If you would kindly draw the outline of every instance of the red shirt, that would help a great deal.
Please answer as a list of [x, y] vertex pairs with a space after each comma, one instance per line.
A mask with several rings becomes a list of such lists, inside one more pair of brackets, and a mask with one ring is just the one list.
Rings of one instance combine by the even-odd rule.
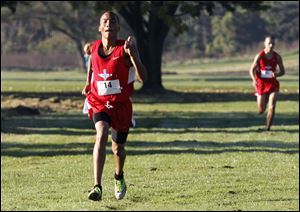
[[127, 63], [126, 65], [124, 48], [125, 40], [117, 40], [117, 44], [115, 48], [111, 54], [104, 58], [99, 55], [99, 48], [101, 44], [101, 40], [94, 41], [91, 51], [91, 61], [93, 73], [93, 81], [91, 85], [91, 92], [95, 98], [99, 100], [100, 102], [105, 103], [108, 101], [113, 104], [114, 103], [118, 103], [126, 101], [132, 96], [133, 90], [133, 83], [128, 83], [129, 69], [130, 67]]
[[278, 62], [277, 57], [278, 59], [278, 55], [274, 50], [271, 58], [267, 58], [263, 49], [259, 54], [259, 69], [256, 73], [257, 85], [257, 93], [260, 95], [276, 91], [279, 91], [279, 83], [276, 78], [275, 73]]
[[259, 72], [257, 73], [257, 77], [260, 79], [267, 81], [273, 81], [277, 78], [276, 77], [268, 78], [264, 78], [262, 75], [262, 71], [272, 71], [274, 73], [278, 64], [277, 57], [278, 54], [277, 54], [274, 50], [271, 58], [267, 58], [263, 49], [259, 54], [260, 55], [259, 64]]

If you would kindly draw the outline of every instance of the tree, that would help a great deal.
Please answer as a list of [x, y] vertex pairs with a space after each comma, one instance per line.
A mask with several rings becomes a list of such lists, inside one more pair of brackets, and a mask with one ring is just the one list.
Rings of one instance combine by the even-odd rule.
[[79, 8], [76, 11], [72, 10], [72, 5], [68, 2], [54, 2], [42, 1], [43, 5], [44, 5], [47, 16], [46, 15], [47, 20], [46, 20], [49, 25], [51, 29], [58, 31], [68, 36], [72, 40], [76, 43], [76, 45], [80, 57], [83, 70], [86, 70], [83, 50], [83, 46], [87, 41], [95, 39], [97, 34], [98, 22], [98, 18], [93, 14], [92, 3], [86, 3], [85, 7]]
[[255, 44], [253, 43], [261, 42], [266, 34], [265, 29], [265, 22], [260, 16], [259, 12], [255, 11], [250, 13], [246, 11], [241, 9], [237, 9], [236, 13], [228, 12], [224, 11], [224, 14], [218, 15], [212, 17], [212, 39], [211, 43], [207, 47], [207, 54], [215, 56], [232, 56], [238, 54], [244, 50], [245, 46], [249, 46]]
[[[97, 39], [97, 31], [98, 27], [99, 19], [95, 13], [94, 15], [94, 3], [90, 2], [85, 3], [84, 7], [79, 8], [74, 11], [71, 3], [66, 1], [64, 2], [54, 1], [56, 2], [42, 1], [38, 2], [30, 3], [30, 10], [25, 7], [19, 7], [18, 2], [13, 2], [11, 5], [9, 1], [4, 4], [3, 5], [1, 1], [1, 7], [8, 6], [14, 13], [14, 15], [5, 17], [7, 22], [14, 20], [25, 22], [28, 22], [34, 20], [38, 20], [42, 22], [47, 27], [48, 31], [57, 31], [62, 33], [69, 37], [76, 45], [77, 50], [78, 54], [78, 58], [81, 62], [83, 71], [86, 71], [83, 49], [84, 44], [89, 41]], [[17, 12], [15, 9], [18, 5]]]
[[233, 23], [234, 18], [232, 12], [228, 12], [221, 18], [217, 16], [213, 17], [212, 20], [212, 35], [213, 39], [211, 44], [208, 47], [208, 53], [211, 54], [219, 56], [228, 56], [230, 55], [237, 50], [237, 46], [236, 39], [235, 39], [237, 36], [236, 31], [236, 27]]
[[214, 10], [218, 5], [230, 11], [234, 11], [238, 7], [246, 8], [250, 10], [257, 10], [263, 8], [262, 2], [228, 1], [177, 1], [114, 1], [110, 2], [106, 1], [97, 1], [94, 8], [97, 10], [105, 8], [105, 9], [110, 10], [115, 9], [126, 21], [131, 28], [136, 38], [141, 58], [148, 71], [148, 80], [143, 84], [142, 91], [157, 92], [163, 91], [161, 66], [163, 45], [168, 33], [173, 26], [177, 35], [187, 30], [187, 25], [182, 21], [182, 17], [186, 15], [193, 17], [199, 17], [203, 11], [205, 11], [212, 15]]
[[262, 13], [261, 16], [266, 22], [266, 31], [270, 34], [283, 41], [289, 43], [299, 39], [299, 1], [271, 1], [266, 3], [267, 7], [273, 8], [267, 13]]
[[[82, 14], [90, 13], [92, 11], [86, 6], [94, 4], [95, 11], [99, 11], [108, 10], [116, 10], [124, 19], [131, 28], [137, 41], [138, 49], [140, 53], [141, 59], [145, 65], [148, 71], [148, 80], [143, 84], [142, 91], [159, 92], [164, 90], [162, 83], [162, 74], [161, 69], [163, 46], [165, 40], [171, 28], [174, 28], [175, 35], [177, 35], [187, 30], [187, 26], [182, 19], [183, 16], [199, 17], [204, 10], [211, 15], [216, 7], [221, 7], [233, 12], [238, 7], [246, 8], [250, 10], [257, 10], [263, 7], [260, 1], [251, 2], [249, 1], [112, 1], [80, 2], [70, 1], [71, 5], [73, 6], [74, 12], [70, 17], [65, 14], [64, 10], [69, 9], [65, 2], [42, 2], [46, 8], [46, 14], [52, 16], [46, 16], [48, 21], [53, 28], [66, 34], [76, 43], [81, 54], [82, 54], [82, 44], [84, 40], [82, 38], [87, 38], [84, 34], [95, 30], [90, 28], [83, 28], [88, 24], [82, 23], [78, 23]], [[90, 14], [85, 21], [93, 20], [94, 17], [100, 19]], [[98, 24], [98, 20], [93, 22]], [[61, 17], [59, 20], [57, 17]]]
[[16, 11], [16, 8], [18, 4], [30, 5], [29, 4], [29, 2], [27, 1], [1, 1], [1, 7], [5, 7], [9, 8], [12, 12], [13, 13], [17, 12]]

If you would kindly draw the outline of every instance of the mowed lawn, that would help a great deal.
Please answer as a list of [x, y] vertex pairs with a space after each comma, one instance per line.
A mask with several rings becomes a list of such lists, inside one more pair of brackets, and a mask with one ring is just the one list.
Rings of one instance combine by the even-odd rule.
[[[99, 202], [88, 201], [87, 194], [93, 183], [92, 154], [95, 137], [93, 126], [87, 117], [81, 113], [83, 98], [80, 94], [86, 76], [78, 71], [33, 72], [25, 71], [1, 71], [1, 210], [163, 210], [279, 210], [299, 210], [299, 66], [292, 67], [294, 71], [281, 78], [281, 92], [277, 105], [272, 132], [261, 131], [265, 124], [265, 114], [261, 117], [257, 113], [256, 104], [247, 70], [228, 74], [228, 72], [195, 74], [194, 71], [188, 72], [186, 66], [164, 69], [175, 73], [163, 75], [164, 86], [169, 90], [162, 94], [145, 95], [138, 93], [134, 96], [134, 115], [137, 125], [130, 133], [128, 137], [126, 162], [124, 171], [128, 189], [126, 196], [121, 202], [114, 199], [113, 175], [115, 166], [109, 140], [106, 149], [107, 155], [103, 178], [103, 200]], [[40, 109], [40, 115], [31, 115], [18, 113], [12, 109], [19, 105]], [[296, 57], [292, 57], [290, 64], [295, 64]], [[141, 85], [137, 84], [136, 89]]]

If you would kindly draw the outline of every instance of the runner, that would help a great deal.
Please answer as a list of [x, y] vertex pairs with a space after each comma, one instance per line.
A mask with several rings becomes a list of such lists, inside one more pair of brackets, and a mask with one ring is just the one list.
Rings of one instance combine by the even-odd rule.
[[[86, 97], [90, 116], [95, 124], [96, 134], [96, 140], [93, 152], [94, 180], [94, 185], [87, 198], [97, 201], [102, 199], [102, 176], [106, 155], [106, 145], [108, 138], [109, 130], [111, 127], [112, 145], [112, 149], [116, 164], [115, 175], [115, 197], [119, 200], [125, 196], [126, 190], [126, 185], [123, 170], [126, 156], [125, 145], [129, 131], [129, 129], [132, 125], [132, 106], [131, 97], [134, 89], [133, 86], [134, 81], [131, 76], [129, 67], [133, 66], [138, 80], [143, 83], [146, 79], [146, 70], [140, 59], [138, 52], [131, 36], [130, 35], [126, 41], [117, 39], [120, 28], [118, 16], [115, 13], [108, 11], [101, 16], [99, 30], [101, 33], [101, 40], [94, 41], [91, 51], [91, 68], [87, 74], [87, 82], [82, 92]], [[91, 81], [93, 75], [93, 81]]]
[[[268, 132], [271, 128], [275, 112], [276, 103], [280, 85], [277, 77], [283, 76], [285, 73], [285, 69], [281, 57], [278, 53], [274, 51], [275, 41], [272, 36], [266, 36], [264, 43], [264, 49], [257, 54], [250, 68], [249, 73], [252, 79], [255, 90], [255, 94], [257, 97], [257, 102], [258, 110], [259, 114], [263, 114], [266, 108], [268, 102], [268, 110], [266, 120], [266, 129]], [[276, 70], [277, 64], [279, 67], [279, 71]]]

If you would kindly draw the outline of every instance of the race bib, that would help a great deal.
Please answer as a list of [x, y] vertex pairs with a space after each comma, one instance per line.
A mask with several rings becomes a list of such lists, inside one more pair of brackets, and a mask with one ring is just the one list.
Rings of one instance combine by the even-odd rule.
[[271, 71], [262, 70], [261, 73], [261, 78], [273, 78], [273, 72]]
[[114, 94], [121, 93], [121, 89], [119, 80], [118, 79], [116, 80], [101, 81], [97, 81], [98, 93], [98, 95], [102, 96], [105, 95], [109, 95]]

